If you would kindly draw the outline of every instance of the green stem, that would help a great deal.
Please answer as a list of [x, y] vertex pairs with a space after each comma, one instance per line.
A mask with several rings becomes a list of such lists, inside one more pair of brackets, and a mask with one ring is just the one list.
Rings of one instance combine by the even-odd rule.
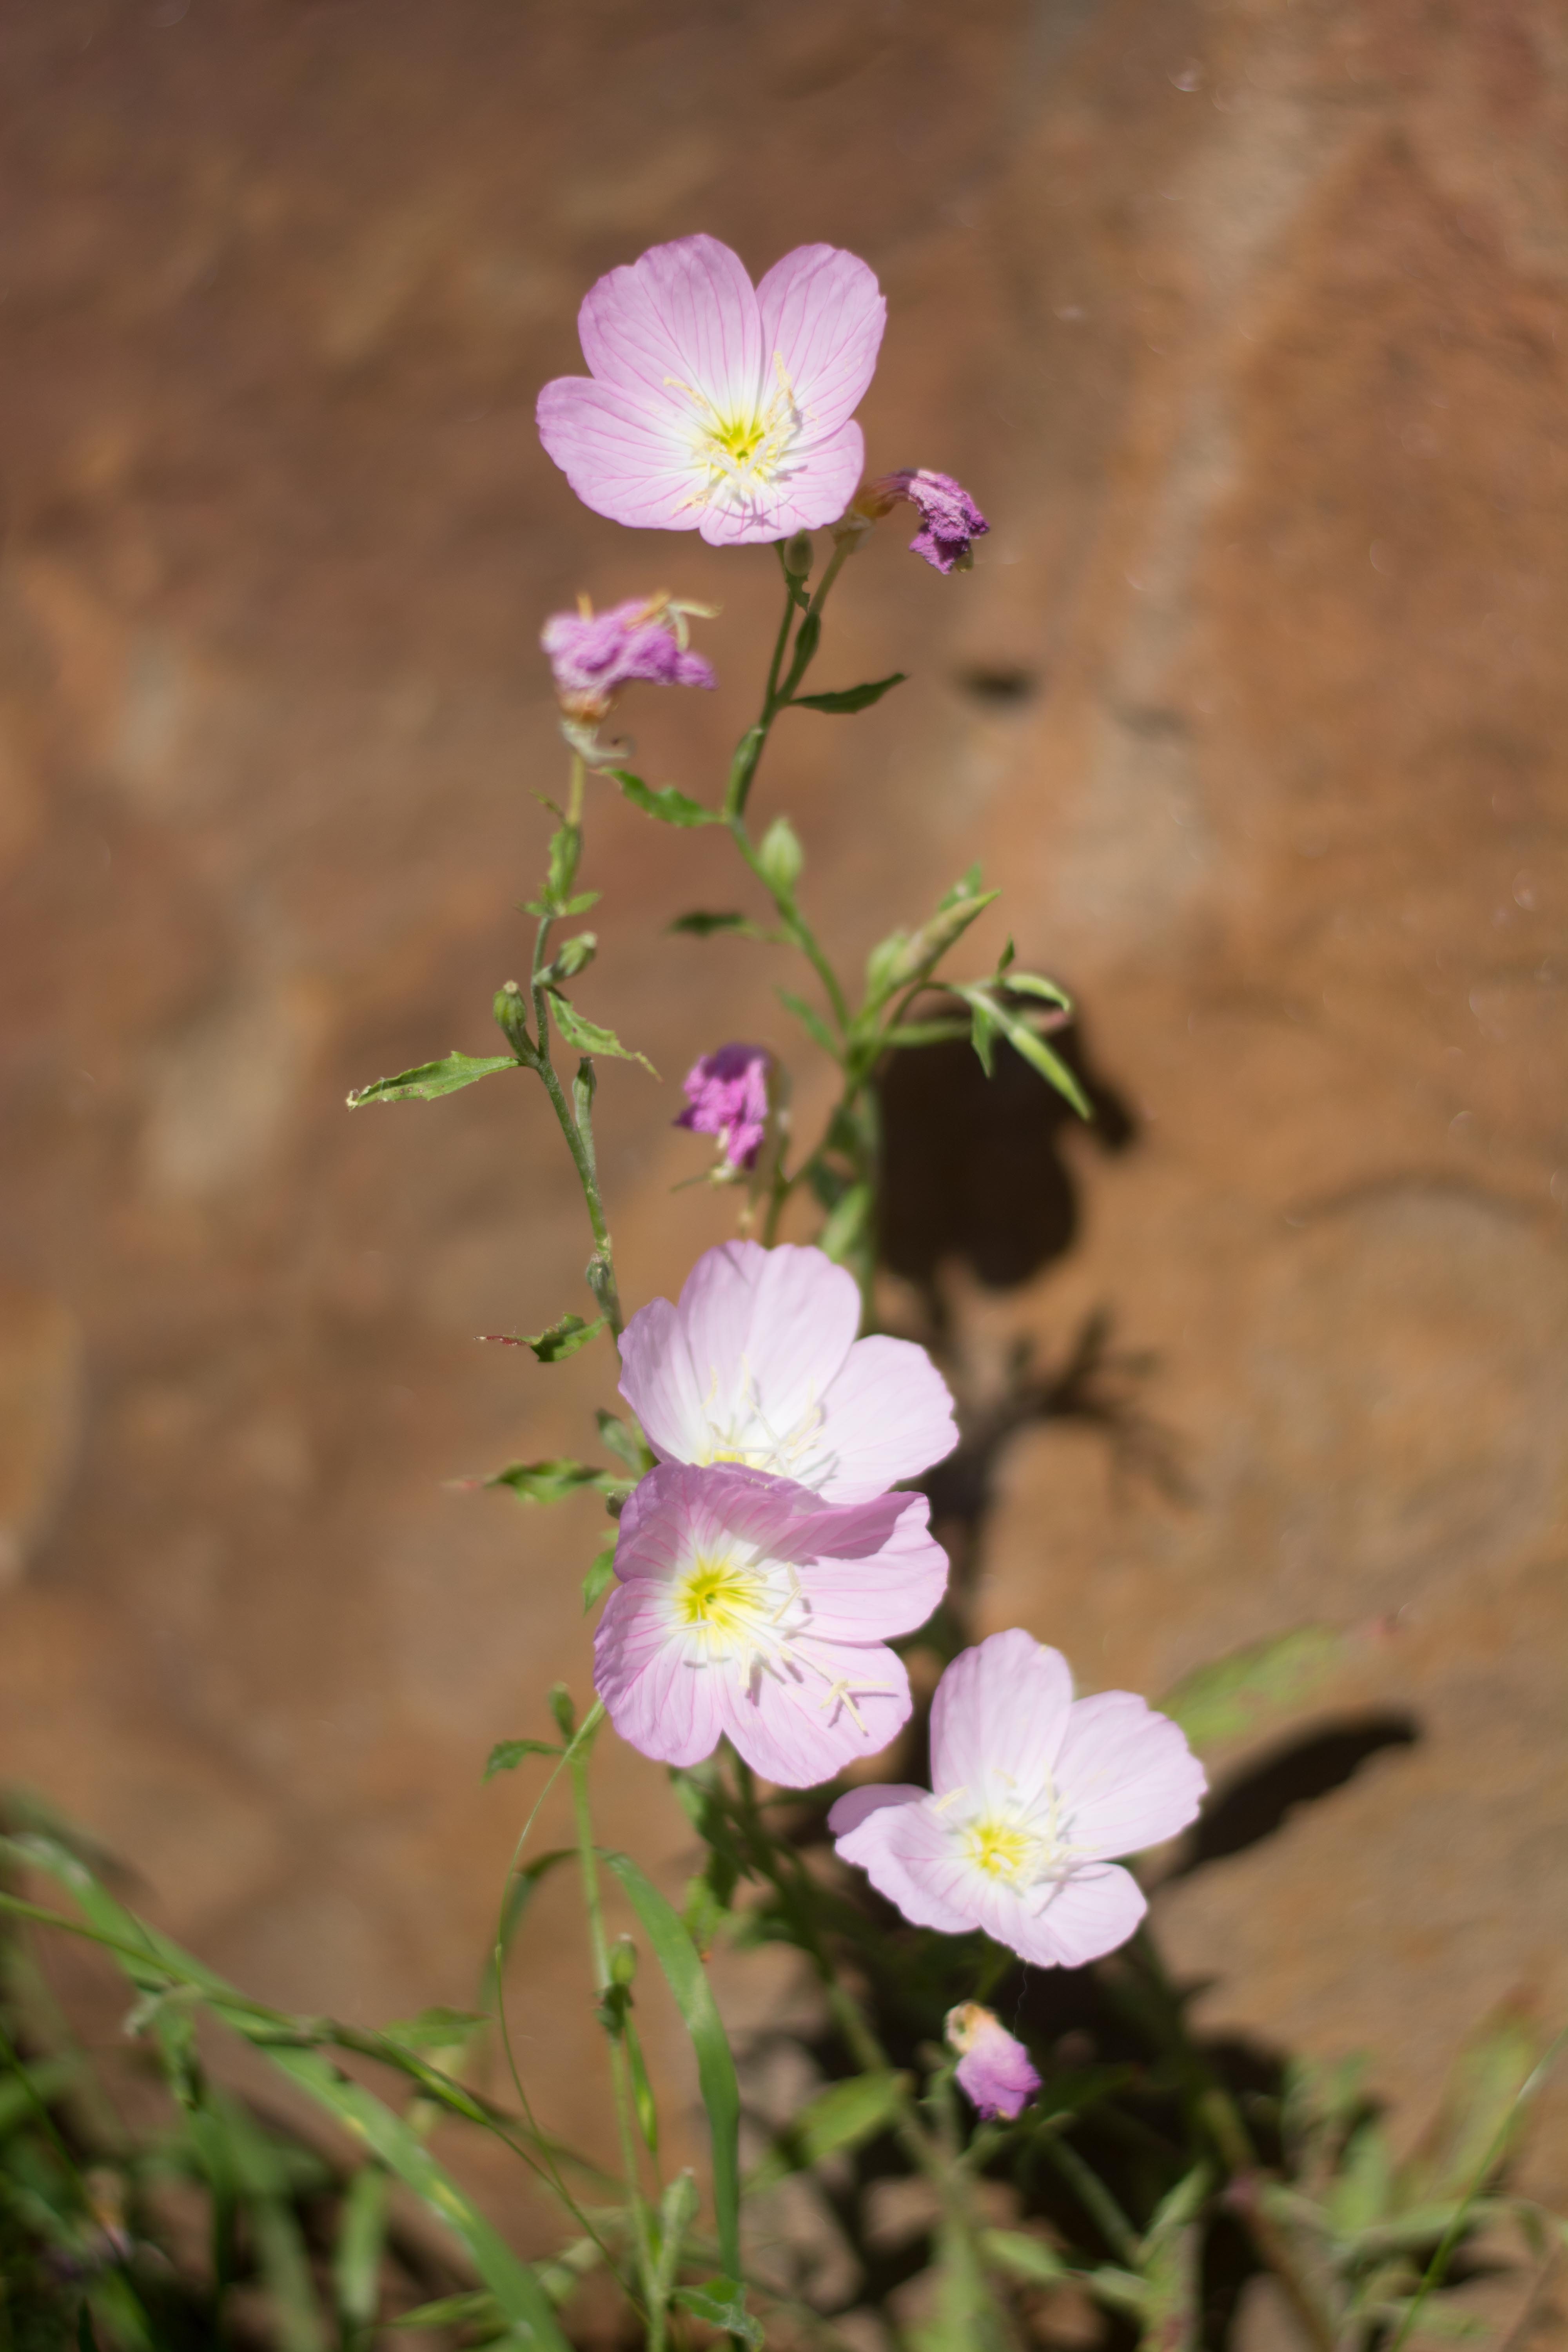
[[[612, 2081], [625, 2181], [648, 2322], [648, 2352], [661, 2352], [665, 2333], [665, 2314], [653, 2291], [654, 2262], [647, 2209], [640, 2184], [636, 2119], [629, 2070], [622, 2040], [613, 2030], [609, 2034]], [[587, 1780], [588, 1759], [592, 1743], [577, 1739], [569, 1758], [575, 1825], [596, 2000], [601, 2006], [608, 2000], [612, 1980]]]
[[[594, 1090], [591, 1063], [584, 1057], [574, 1086], [574, 1111], [552, 1062], [546, 989], [542, 981], [552, 917], [542, 917], [536, 931], [530, 982], [535, 1035], [530, 1040], [524, 1024], [506, 1030], [517, 1052], [535, 1070], [543, 1084], [571, 1155], [584, 1197], [595, 1245], [586, 1279], [618, 1347], [625, 1322], [615, 1274], [613, 1246], [599, 1187], [591, 1110]], [[574, 757], [571, 789], [573, 807], [581, 804], [584, 762]]]

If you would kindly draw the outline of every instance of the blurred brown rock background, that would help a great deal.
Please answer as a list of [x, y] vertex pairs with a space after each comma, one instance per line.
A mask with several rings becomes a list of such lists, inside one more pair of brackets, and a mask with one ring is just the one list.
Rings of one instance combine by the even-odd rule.
[[[557, 1136], [522, 1082], [348, 1117], [347, 1089], [457, 1045], [490, 1051], [489, 995], [516, 967], [561, 760], [535, 635], [548, 610], [664, 586], [723, 605], [703, 635], [721, 690], [628, 709], [646, 773], [709, 793], [756, 700], [773, 559], [616, 530], [577, 506], [532, 435], [537, 385], [578, 365], [574, 309], [592, 278], [657, 240], [707, 227], [760, 269], [799, 241], [849, 245], [882, 276], [891, 323], [864, 418], [872, 465], [933, 464], [968, 482], [994, 521], [973, 576], [940, 581], [885, 527], [844, 580], [820, 684], [909, 667], [913, 682], [854, 726], [805, 715], [780, 730], [758, 796], [796, 821], [820, 927], [848, 963], [982, 856], [1024, 956], [1077, 990], [1093, 1067], [1127, 1112], [1121, 1149], [1058, 1139], [1079, 1218], [1071, 1247], [1007, 1290], [943, 1273], [982, 1391], [1020, 1333], [1054, 1361], [1102, 1310], [1180, 1469], [1167, 1493], [1084, 1421], [1031, 1427], [1005, 1453], [982, 1617], [1058, 1642], [1088, 1683], [1158, 1690], [1205, 1656], [1310, 1618], [1374, 1630], [1302, 1723], [1399, 1713], [1420, 1732], [1164, 1899], [1177, 1963], [1212, 1980], [1201, 2014], [1324, 2055], [1363, 2045], [1413, 2129], [1464, 2026], [1506, 1997], [1568, 2015], [1564, 915], [1568, 908], [1568, 21], [1549, 0], [13, 0], [4, 17], [0, 629], [0, 1778], [39, 1787], [136, 1865], [166, 1924], [265, 1998], [372, 2019], [470, 1996], [524, 1791], [477, 1779], [494, 1738], [542, 1728], [548, 1682], [589, 1687], [577, 1575], [601, 1538], [594, 1506], [532, 1513], [442, 1483], [515, 1457], [579, 1451], [607, 1360], [543, 1370], [473, 1335], [537, 1327], [574, 1304], [586, 1235]], [[669, 1120], [679, 1072], [721, 1036], [760, 1036], [795, 1055], [775, 950], [665, 936], [682, 907], [741, 903], [720, 844], [663, 831], [600, 794], [588, 850], [604, 952], [580, 996], [659, 1066], [603, 1070], [605, 1176], [629, 1298], [668, 1290], [732, 1215]], [[549, 2115], [571, 2119], [593, 2033], [563, 1884], [519, 1962], [519, 2020]], [[653, 1768], [605, 1747], [605, 1828], [679, 1876], [685, 1830]], [[1534, 2141], [1535, 2185], [1568, 2197], [1561, 2098]]]

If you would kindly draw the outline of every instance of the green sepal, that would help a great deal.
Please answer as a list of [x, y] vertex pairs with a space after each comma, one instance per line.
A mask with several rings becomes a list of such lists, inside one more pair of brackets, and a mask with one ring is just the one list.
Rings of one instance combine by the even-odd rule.
[[584, 932], [565, 940], [538, 977], [546, 987], [574, 978], [591, 963], [597, 952], [597, 937], [594, 932]]
[[639, 1062], [656, 1079], [659, 1076], [649, 1060], [640, 1052], [625, 1047], [614, 1032], [588, 1021], [556, 988], [548, 990], [552, 1012], [557, 1027], [565, 1043], [582, 1055], [620, 1058]]
[[658, 821], [679, 827], [690, 828], [723, 822], [721, 815], [672, 786], [652, 789], [642, 779], [626, 771], [617, 769], [608, 772], [627, 801]]
[[894, 673], [879, 680], [865, 683], [851, 688], [794, 698], [791, 706], [833, 714], [852, 714], [870, 707], [908, 677], [906, 673]]
[[511, 1738], [498, 1742], [491, 1748], [482, 1773], [482, 1782], [487, 1783], [500, 1773], [513, 1770], [528, 1755], [559, 1756], [562, 1751], [558, 1746], [531, 1738]]
[[357, 1108], [373, 1101], [387, 1101], [405, 1098], [432, 1100], [458, 1090], [500, 1070], [520, 1066], [514, 1055], [471, 1057], [454, 1048], [447, 1057], [408, 1069], [395, 1076], [382, 1078], [347, 1096], [348, 1108]]

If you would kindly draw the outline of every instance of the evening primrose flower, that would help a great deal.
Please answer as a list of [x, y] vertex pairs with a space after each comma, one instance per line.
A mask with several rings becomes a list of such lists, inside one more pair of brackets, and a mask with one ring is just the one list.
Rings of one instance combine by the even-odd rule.
[[620, 1516], [613, 1587], [595, 1638], [595, 1686], [619, 1735], [650, 1759], [690, 1766], [710, 1755], [724, 1734], [752, 1769], [785, 1787], [811, 1787], [887, 1746], [912, 1709], [906, 1670], [885, 1638], [915, 1630], [933, 1611], [945, 1587], [948, 1560], [929, 1532], [926, 1497], [899, 1493], [849, 1507], [824, 1507], [819, 1496], [791, 1482], [742, 1467], [697, 1468], [677, 1464], [658, 1466], [639, 1482]]
[[544, 624], [540, 641], [550, 661], [559, 702], [567, 718], [591, 726], [606, 715], [618, 690], [636, 681], [712, 688], [717, 683], [709, 662], [689, 648], [687, 621], [690, 613], [707, 614], [709, 608], [683, 604], [661, 593], [648, 599], [634, 599], [595, 614], [584, 597], [577, 613], [556, 614]]
[[1040, 2088], [1041, 2078], [1023, 2044], [1003, 2027], [994, 2012], [978, 2002], [965, 2002], [948, 2011], [944, 2028], [948, 2045], [960, 2053], [955, 2078], [983, 2118], [1014, 2120]]
[[719, 1172], [749, 1171], [753, 1166], [765, 1134], [769, 1108], [768, 1084], [773, 1058], [764, 1048], [732, 1042], [699, 1059], [682, 1084], [689, 1106], [672, 1123], [687, 1129], [717, 1137], [722, 1164]]
[[656, 1298], [632, 1318], [623, 1335], [621, 1389], [659, 1460], [697, 1465], [736, 1463], [790, 1479], [833, 1503], [864, 1502], [949, 1454], [958, 1437], [949, 1391], [924, 1349], [886, 1335], [857, 1339], [861, 1299], [853, 1277], [816, 1248], [734, 1241], [707, 1251], [692, 1268], [677, 1303]]
[[542, 442], [581, 499], [594, 510], [627, 526], [698, 530], [721, 546], [774, 541], [828, 523], [844, 512], [863, 468], [863, 435], [851, 418], [873, 375], [887, 309], [873, 271], [858, 257], [826, 245], [804, 246], [783, 257], [754, 289], [738, 256], [710, 236], [694, 236], [658, 247], [599, 279], [579, 310], [579, 336], [591, 375], [556, 379], [542, 390], [536, 414]]
[[1128, 1692], [1110, 1692], [1074, 1702], [1069, 1670], [1062, 1655], [1016, 1629], [996, 1634], [956, 1658], [939, 1683], [931, 1713], [931, 1793], [912, 1786], [862, 1787], [838, 1801], [828, 1816], [840, 1857], [864, 1869], [874, 1885], [914, 1923], [953, 1934], [978, 1928], [1035, 1964], [1076, 1967], [1098, 1958], [1128, 1940], [1147, 1907], [1136, 1880], [1111, 1860], [1163, 1843], [1194, 1819], [1206, 1781], [1179, 1727]]
[[952, 477], [927, 468], [902, 468], [882, 478], [863, 489], [853, 504], [856, 511], [874, 520], [890, 512], [894, 505], [904, 500], [916, 506], [921, 526], [909, 547], [942, 573], [973, 568], [973, 540], [988, 533], [990, 525], [968, 492]]

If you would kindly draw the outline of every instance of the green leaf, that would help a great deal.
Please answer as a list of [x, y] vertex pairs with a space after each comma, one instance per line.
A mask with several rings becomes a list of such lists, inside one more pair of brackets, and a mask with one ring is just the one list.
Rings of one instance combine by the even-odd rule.
[[470, 1057], [455, 1048], [447, 1057], [411, 1068], [395, 1076], [380, 1079], [347, 1096], [348, 1107], [357, 1108], [370, 1102], [408, 1098], [431, 1100], [456, 1091], [496, 1072], [520, 1066], [514, 1056]]
[[614, 1580], [616, 1541], [613, 1536], [603, 1547], [585, 1573], [583, 1583], [584, 1611], [586, 1614], [593, 1609]]
[[830, 1029], [820, 1014], [795, 992], [780, 988], [775, 992], [780, 1001], [805, 1026], [815, 1042], [837, 1063], [841, 1061], [841, 1053]]
[[874, 1190], [868, 1183], [854, 1183], [844, 1192], [818, 1234], [816, 1246], [837, 1263], [843, 1263], [858, 1245], [864, 1234], [874, 1202]]
[[851, 688], [794, 698], [792, 707], [807, 709], [832, 714], [851, 714], [870, 707], [899, 684], [905, 681], [907, 673], [893, 673], [879, 680], [866, 683]]
[[614, 1032], [588, 1021], [556, 988], [548, 991], [552, 1013], [563, 1041], [581, 1054], [637, 1061], [657, 1079], [658, 1074], [650, 1061], [639, 1052], [624, 1047]]
[[731, 2274], [740, 2271], [739, 2095], [732, 2055], [706, 1974], [689, 1932], [671, 1906], [628, 1856], [612, 1850], [604, 1859], [632, 1903], [690, 2035], [697, 2059], [700, 2085], [710, 2129], [714, 2202], [721, 2257]]
[[747, 2194], [762, 2193], [796, 2171], [812, 2168], [827, 2156], [857, 2147], [887, 2127], [913, 2086], [910, 2074], [890, 2070], [877, 2070], [827, 2085], [777, 2133], [774, 2147], [746, 2179]]
[[498, 1941], [502, 1958], [509, 1951], [540, 1884], [558, 1864], [574, 1858], [575, 1847], [552, 1850], [513, 1874], [508, 1886], [498, 1927]]
[[574, 1313], [569, 1312], [537, 1335], [521, 1335], [522, 1343], [532, 1350], [540, 1363], [551, 1363], [566, 1360], [591, 1342], [605, 1327], [605, 1318], [602, 1317], [589, 1322]]
[[336, 2312], [347, 2333], [371, 2328], [377, 2320], [380, 2303], [380, 2278], [389, 2216], [390, 2175], [378, 2164], [365, 2164], [353, 2175], [342, 2201], [332, 2257], [331, 2276]]
[[1330, 1626], [1310, 1624], [1234, 1652], [1187, 1675], [1158, 1702], [1160, 1710], [1178, 1725], [1199, 1754], [1252, 1734], [1274, 1716], [1296, 1705], [1344, 1657], [1348, 1637]]
[[797, 680], [816, 654], [820, 639], [822, 625], [820, 614], [808, 611], [798, 630], [792, 653], [791, 676]]
[[1005, 974], [1005, 985], [1010, 991], [1041, 999], [1062, 1010], [1069, 1012], [1073, 1009], [1073, 1001], [1068, 993], [1054, 982], [1042, 976], [1009, 969]]
[[1092, 1108], [1080, 1084], [1063, 1060], [1047, 1045], [1026, 1019], [994, 999], [993, 1005], [995, 1019], [1016, 1053], [1037, 1071], [1072, 1107], [1086, 1121], [1093, 1118]]
[[1400, 2168], [1394, 2201], [1399, 2209], [1452, 2199], [1486, 2183], [1488, 2152], [1497, 2147], [1493, 2168], [1507, 2148], [1507, 2135], [1502, 2131], [1540, 2056], [1540, 2042], [1527, 2017], [1506, 2004], [1467, 2038], [1448, 2070], [1436, 2116], [1410, 2159]]
[[750, 919], [740, 912], [693, 910], [678, 918], [668, 926], [668, 932], [703, 938], [721, 933], [733, 933], [756, 939], [765, 939], [768, 935]]
[[732, 2278], [718, 2275], [697, 2285], [678, 2288], [670, 2298], [673, 2304], [711, 2327], [740, 2340], [752, 2352], [760, 2352], [765, 2342], [763, 2327], [745, 2309], [746, 2287]]
[[628, 2063], [634, 2107], [641, 2137], [650, 2153], [658, 2154], [658, 2130], [657, 2106], [638, 2034], [629, 2012], [623, 2016], [621, 2031]]
[[480, 1481], [485, 1488], [506, 1486], [525, 1503], [553, 1504], [585, 1487], [604, 1492], [621, 1484], [609, 1473], [582, 1463], [562, 1458], [530, 1464], [511, 1464]]
[[595, 1417], [603, 1442], [626, 1466], [639, 1479], [655, 1466], [655, 1458], [640, 1433], [613, 1413], [600, 1407]]
[[781, 814], [773, 820], [756, 852], [758, 868], [771, 891], [787, 904], [793, 903], [796, 884], [804, 866], [804, 850], [787, 817]]
[[556, 912], [563, 913], [581, 857], [583, 837], [581, 826], [565, 823], [552, 835], [550, 845], [549, 865], [545, 894]]
[[384, 2038], [405, 2048], [416, 2051], [460, 2049], [474, 2034], [485, 2027], [489, 2021], [482, 2013], [437, 2005], [426, 2009], [412, 2019], [394, 2022], [379, 2029]]
[[614, 770], [609, 772], [627, 800], [647, 814], [665, 824], [689, 828], [723, 822], [720, 814], [697, 802], [672, 786], [652, 789], [643, 780], [626, 771]]
[[985, 2260], [1027, 2284], [1045, 2285], [1058, 2284], [1069, 2274], [1066, 2264], [1044, 2240], [1012, 2230], [988, 2229], [981, 2232], [980, 2245]]
[[1334, 2233], [1351, 2238], [1384, 2221], [1389, 2215], [1393, 2186], [1393, 2161], [1386, 2133], [1376, 2118], [1368, 2118], [1353, 2133], [1342, 2158], [1339, 2170], [1325, 2192], [1324, 2202]]
[[385, 2324], [400, 2329], [452, 2326], [499, 2327], [505, 2317], [496, 2298], [484, 2291], [469, 2291], [447, 2296], [419, 2305]]
[[939, 901], [939, 910], [947, 908], [963, 898], [973, 897], [979, 893], [982, 887], [983, 872], [981, 865], [977, 862], [970, 866], [960, 879], [952, 885]]
[[972, 1019], [971, 1029], [972, 1043], [987, 1078], [994, 1076], [994, 1043], [1000, 1030], [990, 1001], [978, 993], [972, 995], [964, 992], [966, 1001], [970, 1003]]

